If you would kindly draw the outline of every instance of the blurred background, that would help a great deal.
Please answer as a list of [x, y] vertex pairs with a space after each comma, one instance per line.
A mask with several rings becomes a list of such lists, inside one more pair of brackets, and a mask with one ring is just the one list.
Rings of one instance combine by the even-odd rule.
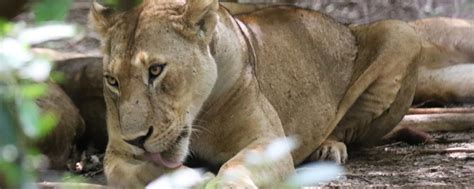
[[474, 18], [474, 14], [473, 10], [474, 2], [471, 0], [237, 0], [227, 2], [252, 3], [288, 3], [294, 5], [324, 12], [344, 23], [367, 23], [383, 19], [399, 19], [407, 21], [422, 18], [438, 16], [465, 18]]

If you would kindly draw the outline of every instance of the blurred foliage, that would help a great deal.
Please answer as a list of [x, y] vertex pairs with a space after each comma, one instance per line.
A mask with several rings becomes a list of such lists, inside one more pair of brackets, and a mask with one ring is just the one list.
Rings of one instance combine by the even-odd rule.
[[114, 9], [121, 10], [127, 10], [132, 8], [140, 4], [143, 0], [103, 0], [98, 2], [106, 6], [107, 7]]
[[12, 32], [10, 31], [14, 28], [12, 28], [12, 24], [11, 24], [7, 21], [1, 18], [0, 19], [0, 39], [3, 35], [4, 37], [7, 33]]
[[35, 43], [58, 38], [59, 33], [61, 37], [72, 37], [76, 32], [75, 26], [60, 24], [43, 24], [47, 21], [62, 21], [67, 15], [73, 0], [39, 0], [32, 6], [37, 23], [33, 28], [21, 22], [15, 23], [0, 19], [0, 188], [35, 188], [35, 170], [37, 170], [44, 158], [34, 147], [34, 142], [47, 135], [55, 126], [58, 122], [58, 118], [53, 112], [42, 112], [36, 103], [37, 99], [47, 94], [48, 88], [46, 82], [49, 78], [51, 63], [49, 59], [35, 54], [31, 51], [30, 46]]
[[34, 14], [35, 12], [36, 20], [37, 22], [54, 21], [61, 21], [65, 19], [68, 14], [69, 10], [69, 7], [71, 7], [73, 1], [71, 0], [41, 0], [33, 6]]

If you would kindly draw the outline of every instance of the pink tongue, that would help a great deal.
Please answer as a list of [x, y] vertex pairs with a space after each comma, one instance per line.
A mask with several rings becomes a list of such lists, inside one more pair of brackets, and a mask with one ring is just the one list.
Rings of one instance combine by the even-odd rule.
[[151, 158], [156, 164], [165, 166], [165, 167], [173, 169], [178, 167], [182, 165], [182, 164], [183, 163], [179, 162], [168, 161], [163, 158], [162, 157], [160, 153], [153, 153], [155, 154], [151, 154]]

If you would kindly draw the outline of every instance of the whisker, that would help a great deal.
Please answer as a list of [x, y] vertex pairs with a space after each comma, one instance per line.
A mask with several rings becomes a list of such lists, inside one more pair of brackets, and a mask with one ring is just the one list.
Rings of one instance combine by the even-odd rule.
[[193, 125], [192, 128], [193, 134], [194, 132], [199, 133], [204, 132], [208, 134], [209, 134], [213, 133], [207, 128], [203, 126], [197, 125]]

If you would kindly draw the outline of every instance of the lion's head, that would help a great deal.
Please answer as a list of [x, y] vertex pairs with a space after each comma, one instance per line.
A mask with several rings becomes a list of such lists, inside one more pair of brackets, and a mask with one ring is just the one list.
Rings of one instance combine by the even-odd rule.
[[178, 167], [187, 154], [192, 124], [202, 105], [211, 92], [217, 77], [216, 63], [210, 53], [209, 46], [218, 19], [217, 12], [218, 4], [216, 0], [190, 1], [186, 3], [181, 0], [169, 1], [145, 0], [141, 5], [130, 10], [122, 12], [116, 12], [95, 3], [90, 15], [92, 24], [102, 37], [104, 57], [104, 94], [107, 106], [107, 123], [111, 141], [119, 141], [136, 156], [148, 157], [156, 163], [169, 168]]

